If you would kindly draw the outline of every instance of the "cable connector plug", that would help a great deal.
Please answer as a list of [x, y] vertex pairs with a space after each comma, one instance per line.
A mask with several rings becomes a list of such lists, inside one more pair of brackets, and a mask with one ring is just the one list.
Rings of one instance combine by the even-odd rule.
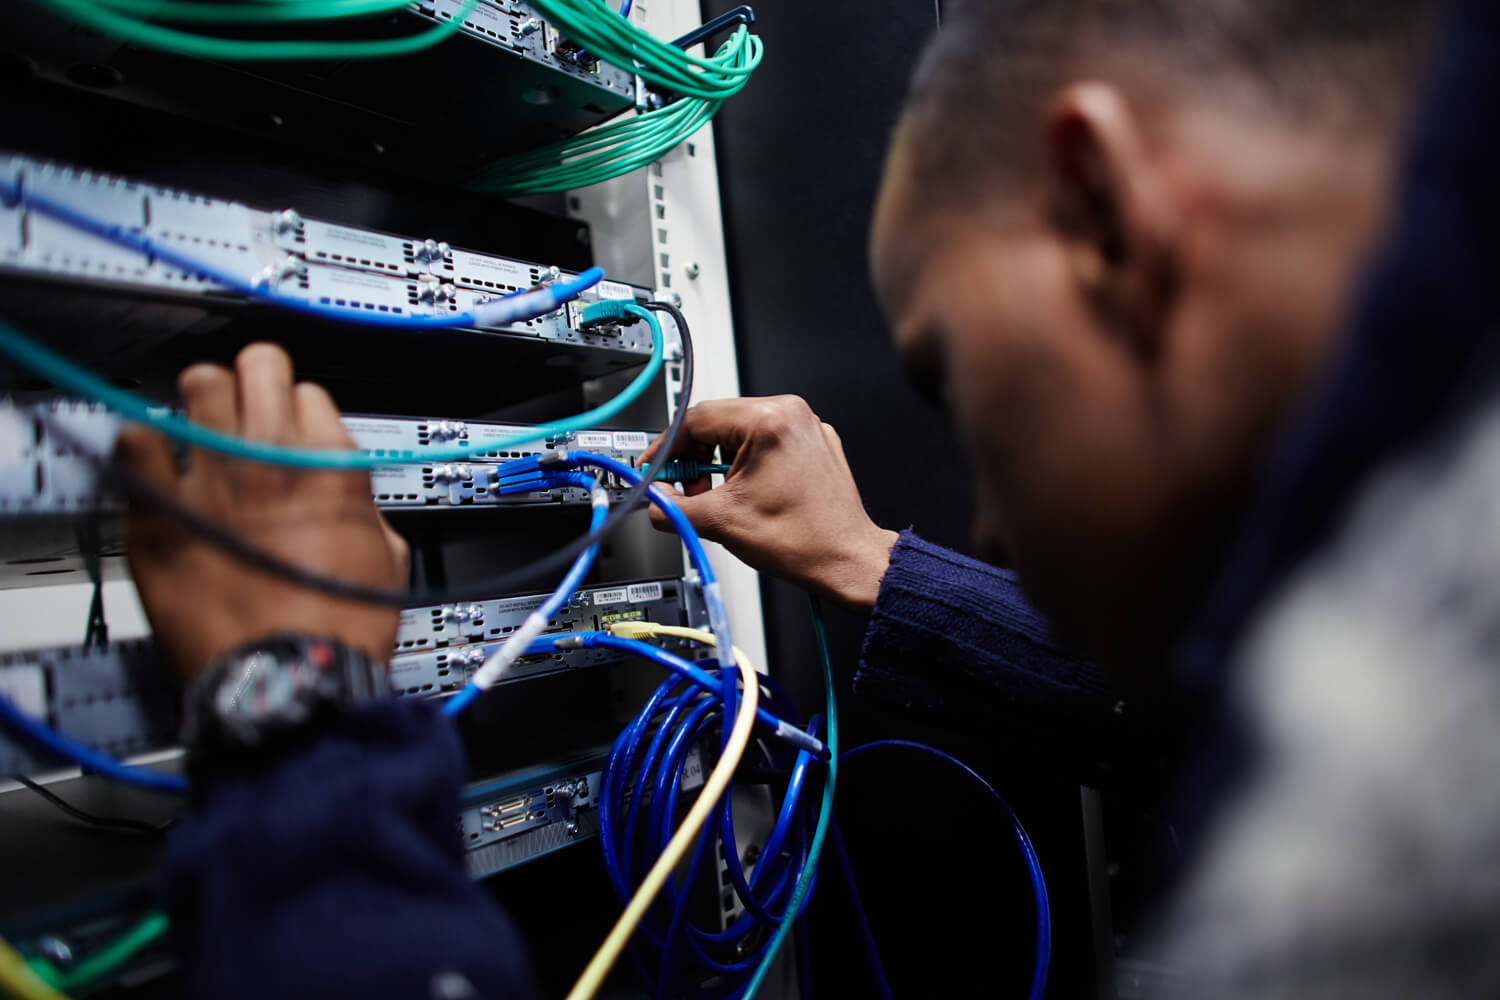
[[616, 622], [608, 625], [605, 630], [610, 634], [620, 638], [643, 640], [654, 637], [658, 635], [657, 627], [654, 623], [640, 622]]
[[577, 326], [582, 330], [634, 322], [635, 318], [626, 307], [637, 306], [634, 299], [607, 299], [585, 305], [577, 311]]
[[689, 483], [716, 474], [727, 474], [731, 467], [726, 464], [699, 462], [691, 459], [674, 459], [664, 464], [660, 469], [651, 472], [651, 478], [656, 482], [681, 483]]
[[546, 452], [537, 457], [538, 466], [543, 469], [551, 470], [556, 469], [570, 469], [576, 466], [569, 454], [567, 448], [557, 448]]

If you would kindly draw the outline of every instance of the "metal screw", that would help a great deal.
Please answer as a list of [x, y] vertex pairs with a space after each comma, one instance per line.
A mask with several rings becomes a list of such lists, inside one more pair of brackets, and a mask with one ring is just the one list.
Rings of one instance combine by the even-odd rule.
[[534, 33], [542, 28], [542, 22], [536, 18], [531, 18], [523, 22], [519, 27], [519, 32], [522, 37], [526, 37]]
[[698, 278], [701, 272], [700, 265], [696, 262], [692, 262], [686, 266], [685, 271], [686, 275], [690, 280]]
[[580, 827], [576, 820], [570, 820], [567, 824], [565, 829], [568, 836], [573, 837], [578, 836], [580, 832]]
[[676, 292], [672, 292], [671, 299], [673, 305], [680, 309], [683, 304], [682, 296]]

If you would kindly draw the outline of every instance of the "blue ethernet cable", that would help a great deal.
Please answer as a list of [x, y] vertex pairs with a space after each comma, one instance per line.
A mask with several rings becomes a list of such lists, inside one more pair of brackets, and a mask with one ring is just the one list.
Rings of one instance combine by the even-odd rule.
[[212, 265], [127, 227], [100, 220], [72, 206], [24, 186], [20, 181], [12, 185], [0, 180], [0, 203], [11, 208], [24, 208], [52, 218], [68, 226], [186, 272], [201, 275], [234, 292], [291, 310], [311, 315], [397, 329], [446, 329], [476, 326], [501, 326], [521, 322], [555, 311], [604, 279], [602, 268], [590, 268], [576, 278], [480, 303], [472, 312], [441, 316], [414, 316], [344, 308], [326, 304], [306, 302]]
[[[696, 530], [668, 495], [653, 483], [648, 489], [648, 497], [666, 516], [687, 550], [693, 566], [699, 575], [710, 628], [723, 655], [732, 656], [732, 645], [727, 613], [720, 588]], [[607, 471], [633, 486], [643, 479], [638, 470], [609, 457], [586, 451], [567, 450], [558, 453], [558, 460], [564, 463], [570, 462]], [[726, 694], [726, 711], [732, 716], [733, 697]]]
[[478, 451], [502, 450], [526, 442], [558, 437], [605, 423], [640, 396], [655, 378], [663, 363], [664, 340], [661, 325], [652, 312], [630, 302], [606, 300], [584, 307], [585, 322], [631, 316], [646, 320], [652, 333], [653, 351], [646, 365], [624, 390], [600, 406], [575, 416], [552, 421], [481, 444], [462, 444], [429, 451], [376, 454], [356, 450], [297, 448], [243, 438], [198, 425], [131, 392], [120, 389], [97, 374], [77, 364], [0, 320], [0, 353], [67, 392], [92, 401], [185, 444], [237, 458], [305, 469], [366, 470], [396, 464], [467, 461]]
[[0, 694], [0, 727], [17, 739], [37, 746], [86, 770], [96, 772], [120, 783], [151, 792], [185, 795], [188, 789], [187, 779], [181, 775], [160, 772], [125, 764], [97, 751], [83, 743], [52, 728], [22, 711], [7, 698]]
[[831, 753], [816, 827], [808, 853], [808, 858], [787, 908], [788, 912], [777, 928], [755, 972], [734, 1000], [753, 1000], [775, 961], [781, 947], [791, 931], [804, 900], [810, 897], [833, 812], [837, 773], [840, 760], [836, 692], [831, 656], [821, 604], [816, 595], [809, 594], [809, 599], [825, 692], [827, 719], [827, 745]]
[[914, 741], [894, 739], [885, 739], [864, 744], [843, 753], [841, 762], [846, 764], [881, 751], [912, 750], [932, 758], [958, 771], [996, 803], [1007, 820], [1011, 835], [1021, 854], [1032, 885], [1036, 910], [1037, 930], [1036, 950], [1031, 987], [1029, 993], [1030, 1000], [1043, 1000], [1050, 963], [1051, 941], [1050, 907], [1044, 878], [1038, 857], [1029, 837], [1015, 812], [1001, 794], [987, 780], [966, 764], [940, 749]]
[[[529, 648], [552, 619], [569, 601], [591, 569], [597, 556], [599, 545], [595, 543], [587, 548], [578, 556], [558, 586], [546, 599], [541, 606], [530, 614], [519, 629], [483, 664], [469, 683], [444, 705], [444, 714], [452, 718], [465, 710], [484, 690], [493, 685], [495, 679]], [[608, 496], [594, 477], [576, 474], [553, 474], [542, 477], [550, 485], [574, 485], [590, 490], [592, 511], [589, 533], [597, 532], [609, 513]], [[488, 671], [491, 675], [481, 683], [481, 676]]]
[[[678, 676], [666, 680], [613, 746], [599, 806], [601, 844], [611, 885], [621, 899], [628, 899], [637, 865], [649, 865], [671, 838], [686, 751], [723, 719], [717, 702], [700, 694]], [[632, 955], [644, 979], [655, 982], [656, 995], [675, 995], [673, 985], [685, 974], [722, 984], [714, 989], [694, 987], [694, 996], [738, 996], [737, 980], [755, 968], [769, 940], [763, 934], [755, 945], [756, 927], [768, 925], [746, 912], [724, 932], [703, 931], [686, 920], [692, 894], [687, 892], [711, 847], [715, 829], [708, 825], [698, 837], [686, 877], [665, 884], [656, 913], [671, 912], [664, 922], [643, 921]], [[779, 907], [786, 901], [794, 881], [812, 883], [808, 873], [810, 816], [805, 806], [804, 783], [817, 762], [801, 748], [790, 766], [787, 790], [752, 881], [756, 895], [767, 908]], [[783, 715], [791, 710], [783, 691], [770, 678], [761, 678], [774, 710]], [[807, 894], [787, 904], [789, 922], [806, 912]], [[770, 745], [760, 744], [760, 753], [774, 769]], [[686, 944], [688, 967], [680, 969], [677, 959]], [[656, 954], [648, 971], [647, 949]], [[728, 861], [731, 847], [726, 843], [723, 857]], [[817, 732], [816, 718], [808, 727]]]

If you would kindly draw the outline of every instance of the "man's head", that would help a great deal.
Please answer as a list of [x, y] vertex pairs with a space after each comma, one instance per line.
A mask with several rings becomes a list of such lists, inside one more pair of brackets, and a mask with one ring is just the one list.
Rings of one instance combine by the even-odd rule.
[[1378, 233], [1401, 126], [1421, 66], [1434, 0], [973, 0], [951, 9], [917, 71], [890, 150], [871, 242], [875, 281], [902, 354], [918, 386], [949, 408], [977, 467], [977, 544], [1015, 564], [1035, 601], [1072, 637], [1115, 662], [1159, 657], [1205, 587], [1272, 430], [1329, 356], [1359, 266]]

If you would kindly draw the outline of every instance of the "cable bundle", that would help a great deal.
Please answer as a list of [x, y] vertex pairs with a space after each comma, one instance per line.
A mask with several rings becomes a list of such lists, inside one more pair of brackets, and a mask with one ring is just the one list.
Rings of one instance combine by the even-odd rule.
[[124, 41], [185, 56], [236, 61], [329, 60], [394, 57], [415, 52], [437, 45], [455, 32], [479, 1], [467, 0], [457, 16], [418, 33], [394, 38], [348, 39], [249, 39], [209, 35], [153, 23], [146, 18], [169, 22], [234, 26], [344, 20], [389, 14], [409, 6], [408, 0], [258, 0], [248, 3], [177, 0], [35, 0], [63, 16]]
[[541, 149], [508, 157], [476, 171], [467, 181], [470, 188], [516, 196], [588, 186], [626, 173], [656, 160], [709, 122], [724, 100], [741, 90], [762, 58], [761, 40], [741, 25], [713, 56], [703, 60], [658, 40], [589, 0], [543, 0], [535, 4], [573, 43], [586, 45], [591, 54], [633, 71], [681, 98], [661, 108], [606, 124]]
[[[470, 189], [509, 195], [523, 195], [583, 187], [616, 177], [654, 161], [708, 123], [723, 102], [743, 87], [762, 58], [762, 42], [743, 25], [710, 57], [698, 57], [649, 34], [599, 0], [534, 0], [532, 6], [568, 42], [665, 90], [674, 100], [663, 107], [609, 123], [540, 149], [511, 156], [479, 169], [467, 180]], [[404, 55], [436, 45], [457, 31], [479, 0], [467, 0], [457, 15], [421, 32], [396, 38], [341, 39], [247, 39], [202, 33], [168, 25], [270, 26], [378, 18], [408, 7], [408, 0], [257, 0], [253, 2], [192, 2], [188, 0], [34, 0], [64, 16], [123, 41], [186, 56], [244, 62], [380, 58]]]
[[[762, 739], [753, 744], [751, 759], [770, 781], [785, 782], [776, 820], [753, 866], [744, 865], [735, 835], [733, 801], [727, 795], [716, 808], [716, 821], [697, 833], [685, 876], [670, 876], [637, 930], [631, 955], [654, 996], [744, 997], [748, 978], [767, 956], [779, 925], [803, 916], [811, 893], [792, 900], [796, 886], [815, 877], [816, 859], [812, 852], [819, 801], [815, 788], [827, 780], [828, 768], [808, 751]], [[674, 833], [684, 768], [694, 746], [706, 753], [719, 745], [724, 727], [724, 702], [676, 676], [663, 683], [613, 745], [599, 802], [601, 843], [612, 888], [623, 903], [634, 894], [637, 874], [658, 859]], [[721, 915], [717, 872], [721, 856], [743, 911], [725, 926], [701, 927], [689, 916], [695, 905], [710, 901], [709, 912]], [[762, 676], [762, 704], [778, 717], [792, 717], [794, 710], [777, 684]], [[815, 716], [808, 728], [816, 737], [822, 720]], [[717, 676], [732, 683], [733, 671], [720, 670]]]

